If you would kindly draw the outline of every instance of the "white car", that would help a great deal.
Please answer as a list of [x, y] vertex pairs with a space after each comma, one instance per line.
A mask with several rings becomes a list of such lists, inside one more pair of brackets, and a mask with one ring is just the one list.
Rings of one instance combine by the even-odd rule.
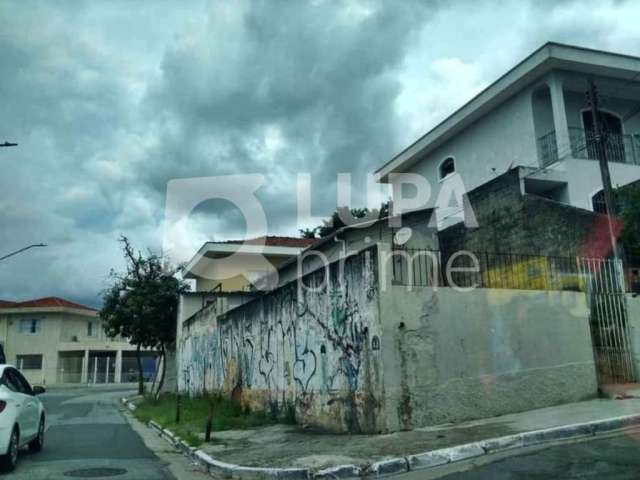
[[45, 392], [43, 387], [32, 387], [16, 367], [9, 365], [0, 365], [0, 471], [12, 471], [16, 466], [19, 448], [28, 445], [31, 452], [37, 452], [43, 449], [45, 428], [45, 412], [42, 402], [36, 396]]

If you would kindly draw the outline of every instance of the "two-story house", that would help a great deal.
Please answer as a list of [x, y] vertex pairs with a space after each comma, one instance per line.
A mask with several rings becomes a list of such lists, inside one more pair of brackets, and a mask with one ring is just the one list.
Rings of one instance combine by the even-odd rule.
[[[134, 346], [122, 338], [110, 339], [105, 336], [98, 310], [57, 297], [48, 297], [20, 302], [0, 301], [0, 342], [3, 346], [7, 362], [13, 364], [21, 370], [30, 382], [37, 385], [70, 384], [88, 384], [134, 382], [137, 378], [137, 367]], [[155, 369], [155, 352], [143, 352], [146, 376], [151, 377]]]
[[594, 125], [590, 102], [587, 95], [590, 80], [596, 85], [600, 108], [600, 119], [606, 140], [605, 144], [613, 186], [621, 186], [640, 179], [640, 58], [548, 42], [519, 63], [455, 112], [376, 171], [379, 182], [394, 184], [394, 196], [402, 173], [420, 174], [429, 181], [431, 194], [425, 206], [438, 206], [439, 222], [449, 217], [460, 221], [462, 206], [451, 200], [450, 191], [471, 190], [516, 167], [520, 167], [522, 193], [531, 193], [585, 209], [601, 211], [603, 199], [601, 178], [594, 140]]

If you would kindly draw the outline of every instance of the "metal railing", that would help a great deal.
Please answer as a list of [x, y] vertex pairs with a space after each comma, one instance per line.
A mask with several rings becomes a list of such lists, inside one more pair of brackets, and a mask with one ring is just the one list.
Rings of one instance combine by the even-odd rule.
[[538, 139], [539, 153], [541, 162], [543, 167], [547, 166], [558, 161], [558, 153], [556, 137], [555, 131], [551, 131]]
[[[625, 134], [607, 133], [604, 139], [604, 146], [609, 162], [623, 163], [635, 165], [640, 165], [640, 134]], [[569, 127], [569, 139], [572, 157], [583, 159], [597, 159], [597, 152], [595, 136], [591, 131], [576, 127]], [[563, 152], [559, 155], [555, 131], [552, 131], [537, 139], [539, 154], [542, 166], [547, 166], [559, 160], [560, 157], [570, 152]]]
[[394, 284], [403, 285], [428, 286], [437, 286], [443, 284], [441, 274], [440, 263], [441, 257], [439, 251], [434, 250], [420, 249], [398, 248], [392, 252], [392, 279]]
[[[604, 147], [606, 151], [608, 161], [612, 162], [632, 164], [636, 165], [640, 164], [640, 136], [636, 134], [625, 134], [607, 133], [604, 138]], [[572, 155], [576, 158], [593, 159], [597, 159], [596, 139], [593, 132], [582, 128], [570, 127], [569, 132]]]
[[481, 252], [468, 252], [464, 254], [444, 255], [437, 251], [416, 249], [397, 249], [393, 255], [392, 282], [397, 285], [430, 287], [437, 286], [469, 288], [470, 287], [503, 289], [585, 291], [585, 279], [581, 276], [576, 257], [549, 256], [505, 253]]

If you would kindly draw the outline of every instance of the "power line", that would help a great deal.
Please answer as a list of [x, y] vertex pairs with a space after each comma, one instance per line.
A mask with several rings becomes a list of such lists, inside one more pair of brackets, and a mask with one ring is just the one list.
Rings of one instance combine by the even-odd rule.
[[0, 261], [1, 261], [16, 255], [32, 248], [46, 247], [48, 245], [40, 243], [42, 244], [33, 244], [8, 254], [1, 257], [0, 256]]

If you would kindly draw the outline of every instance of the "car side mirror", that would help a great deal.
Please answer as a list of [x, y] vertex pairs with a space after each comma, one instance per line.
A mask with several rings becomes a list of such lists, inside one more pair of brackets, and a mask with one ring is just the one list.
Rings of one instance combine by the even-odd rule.
[[46, 391], [46, 389], [44, 387], [40, 386], [34, 386], [32, 389], [33, 394], [36, 395], [44, 394]]

